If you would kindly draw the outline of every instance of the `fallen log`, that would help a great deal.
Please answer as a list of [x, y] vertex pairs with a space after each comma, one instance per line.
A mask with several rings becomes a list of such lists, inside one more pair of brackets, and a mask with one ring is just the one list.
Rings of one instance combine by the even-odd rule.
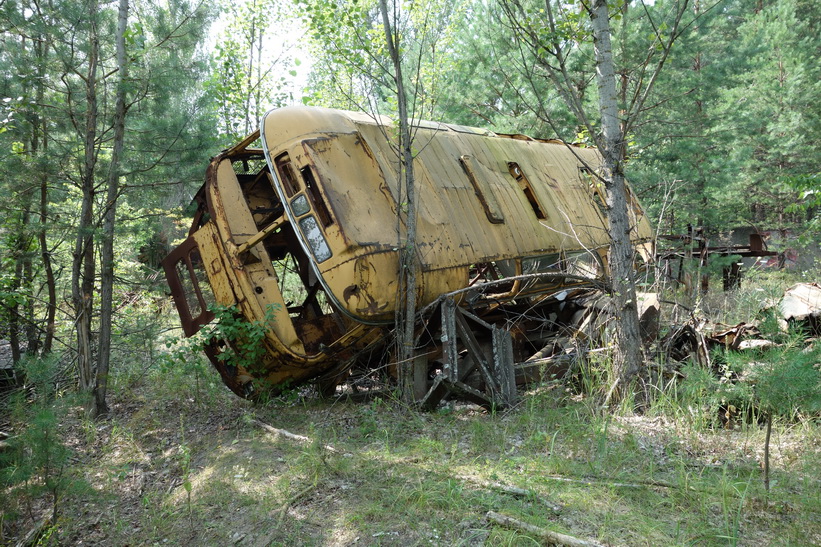
[[[282, 436], [288, 439], [296, 441], [303, 444], [312, 444], [313, 440], [306, 436], [295, 434], [283, 429], [276, 428], [259, 420], [255, 419], [252, 422], [268, 432], [276, 436]], [[336, 449], [330, 445], [322, 445], [322, 448], [333, 453], [339, 453]]]
[[653, 487], [670, 488], [674, 488], [677, 486], [665, 481], [653, 480], [639, 481], [631, 483], [613, 482], [606, 479], [595, 478], [591, 479], [577, 479], [573, 478], [547, 475], [540, 477], [543, 479], [581, 484], [589, 486], [600, 485], [625, 488], [645, 488], [649, 486]]
[[561, 511], [561, 505], [542, 496], [533, 490], [521, 488], [493, 481], [488, 481], [478, 478], [462, 475], [457, 478], [481, 487], [490, 489], [518, 498], [536, 500], [552, 511], [553, 513], [557, 513]]
[[489, 510], [485, 517], [490, 521], [501, 526], [537, 536], [539, 538], [551, 544], [570, 547], [604, 547], [599, 543], [556, 532], [537, 526], [529, 524], [509, 516], [500, 514]]

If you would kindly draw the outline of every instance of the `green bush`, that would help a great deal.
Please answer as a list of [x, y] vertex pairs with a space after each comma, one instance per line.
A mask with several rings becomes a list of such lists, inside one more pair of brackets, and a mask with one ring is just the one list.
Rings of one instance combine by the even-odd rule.
[[64, 443], [59, 425], [71, 404], [71, 400], [56, 389], [55, 378], [59, 363], [56, 358], [31, 358], [22, 360], [19, 365], [27, 380], [27, 387], [12, 396], [9, 403], [14, 435], [8, 441], [6, 450], [0, 453], [0, 486], [10, 494], [9, 507], [4, 509], [13, 517], [16, 510], [24, 508], [31, 517], [36, 500], [46, 497], [50, 501], [52, 526], [57, 523], [62, 501], [67, 495], [86, 490], [85, 483], [71, 474], [70, 467], [72, 452]]

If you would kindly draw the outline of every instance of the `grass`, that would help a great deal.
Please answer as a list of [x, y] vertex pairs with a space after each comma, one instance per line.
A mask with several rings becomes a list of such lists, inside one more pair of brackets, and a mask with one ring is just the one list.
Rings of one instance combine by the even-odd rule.
[[[65, 423], [75, 436], [76, 472], [97, 489], [95, 494], [65, 501], [66, 507], [84, 508], [61, 522], [56, 533], [61, 542], [96, 541], [107, 544], [248, 545], [341, 545], [356, 542], [367, 545], [537, 545], [537, 538], [488, 524], [483, 515], [492, 510], [544, 528], [613, 545], [717, 545], [804, 544], [821, 539], [818, 424], [809, 422], [777, 427], [775, 484], [768, 496], [761, 485], [758, 455], [762, 432], [755, 428], [739, 431], [670, 423], [661, 416], [604, 415], [591, 411], [588, 402], [549, 385], [530, 391], [516, 409], [492, 415], [462, 404], [440, 412], [417, 414], [389, 400], [364, 405], [345, 401], [326, 402], [309, 398], [257, 407], [215, 389], [210, 410], [194, 405], [190, 399], [154, 400], [155, 395], [166, 397], [170, 387], [147, 385], [131, 393], [133, 400], [114, 400], [115, 417], [101, 424]], [[251, 423], [253, 418], [315, 439], [305, 445], [269, 434]], [[526, 489], [527, 497], [508, 494], [497, 485]]]
[[[632, 401], [609, 413], [599, 406], [610, 379], [605, 363], [581, 372], [582, 394], [556, 382], [530, 388], [515, 409], [490, 414], [472, 405], [452, 404], [430, 413], [418, 413], [387, 397], [366, 403], [320, 400], [307, 390], [257, 406], [239, 399], [222, 387], [215, 373], [197, 363], [159, 368], [136, 358], [115, 368], [109, 421], [90, 422], [66, 400], [56, 426], [59, 442], [70, 451], [68, 475], [88, 488], [67, 490], [59, 500], [61, 516], [43, 544], [268, 546], [273, 545], [540, 545], [538, 537], [491, 524], [484, 516], [491, 510], [540, 527], [610, 545], [821, 545], [821, 430], [816, 412], [777, 416], [773, 434], [771, 491], [764, 490], [762, 469], [764, 432], [754, 407], [740, 404], [735, 422], [719, 421], [717, 410], [740, 391], [730, 392], [712, 373], [685, 367], [686, 381], [662, 379], [647, 388], [646, 412], [636, 415]], [[0, 491], [0, 543], [14, 543], [50, 508], [48, 497], [36, 496], [36, 474], [26, 487], [5, 484]], [[751, 286], [714, 305], [754, 308], [758, 291]], [[311, 438], [304, 443], [273, 435], [254, 424], [256, 420]], [[742, 371], [744, 363], [729, 362], [728, 366]]]

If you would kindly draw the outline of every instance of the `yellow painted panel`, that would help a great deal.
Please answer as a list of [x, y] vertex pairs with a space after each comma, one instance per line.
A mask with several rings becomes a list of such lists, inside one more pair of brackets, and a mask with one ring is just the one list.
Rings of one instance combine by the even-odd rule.
[[[595, 171], [601, 164], [597, 151], [534, 140], [420, 127], [416, 133], [415, 150], [419, 215], [417, 239], [418, 256], [423, 271], [420, 281], [423, 301], [435, 297], [439, 288], [462, 286], [466, 281], [467, 267], [478, 262], [512, 259], [567, 251], [605, 248], [608, 242], [605, 222], [591, 196], [590, 185], [579, 169], [587, 163]], [[369, 321], [388, 316], [396, 298], [397, 252], [405, 226], [397, 226], [397, 204], [402, 202], [397, 179], [397, 156], [386, 136], [395, 129], [379, 127], [367, 116], [320, 109], [297, 108], [271, 112], [265, 117], [265, 143], [271, 155], [305, 144], [305, 162], [313, 162], [338, 225], [325, 231], [333, 256], [317, 266], [333, 297], [353, 315]], [[545, 218], [538, 218], [520, 183], [511, 175], [508, 165], [514, 161], [522, 170]], [[470, 156], [474, 174], [481, 179], [474, 185], [461, 166], [460, 157]], [[489, 216], [476, 187], [490, 195], [494, 214]], [[650, 237], [645, 219], [638, 225], [637, 237]], [[299, 129], [277, 130], [295, 124]], [[492, 222], [494, 216], [504, 218], [504, 222]]]
[[279, 289], [277, 277], [272, 263], [262, 244], [255, 245], [248, 252], [249, 256], [240, 257], [236, 255], [237, 247], [256, 234], [258, 230], [230, 162], [227, 158], [219, 163], [216, 176], [216, 187], [212, 186], [211, 204], [218, 212], [218, 217], [222, 222], [222, 237], [225, 242], [225, 253], [232, 268], [232, 276], [235, 280], [239, 303], [250, 310], [254, 319], [260, 321], [264, 320], [267, 307], [273, 305], [275, 320], [270, 326], [277, 342], [291, 351], [302, 353], [304, 349], [296, 334], [293, 324], [288, 314], [286, 304]]
[[192, 234], [195, 240], [213, 293], [217, 303], [223, 306], [232, 306], [237, 303], [236, 299], [223, 258], [224, 258], [223, 246], [213, 222], [209, 222]]

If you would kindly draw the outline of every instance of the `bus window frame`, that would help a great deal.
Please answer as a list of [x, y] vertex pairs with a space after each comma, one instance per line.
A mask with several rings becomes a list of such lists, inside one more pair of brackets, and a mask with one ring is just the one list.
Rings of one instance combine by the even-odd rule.
[[[215, 318], [213, 311], [209, 308], [209, 304], [203, 295], [199, 280], [195, 272], [195, 267], [191, 262], [191, 253], [196, 251], [202, 258], [202, 254], [195, 239], [192, 235], [170, 253], [162, 262], [173, 298], [181, 319], [181, 324], [186, 337], [192, 336]], [[180, 263], [184, 265], [194, 289], [194, 294], [199, 305], [199, 312], [195, 317], [189, 306], [186, 290], [177, 267]], [[205, 272], [203, 263], [203, 274]]]

